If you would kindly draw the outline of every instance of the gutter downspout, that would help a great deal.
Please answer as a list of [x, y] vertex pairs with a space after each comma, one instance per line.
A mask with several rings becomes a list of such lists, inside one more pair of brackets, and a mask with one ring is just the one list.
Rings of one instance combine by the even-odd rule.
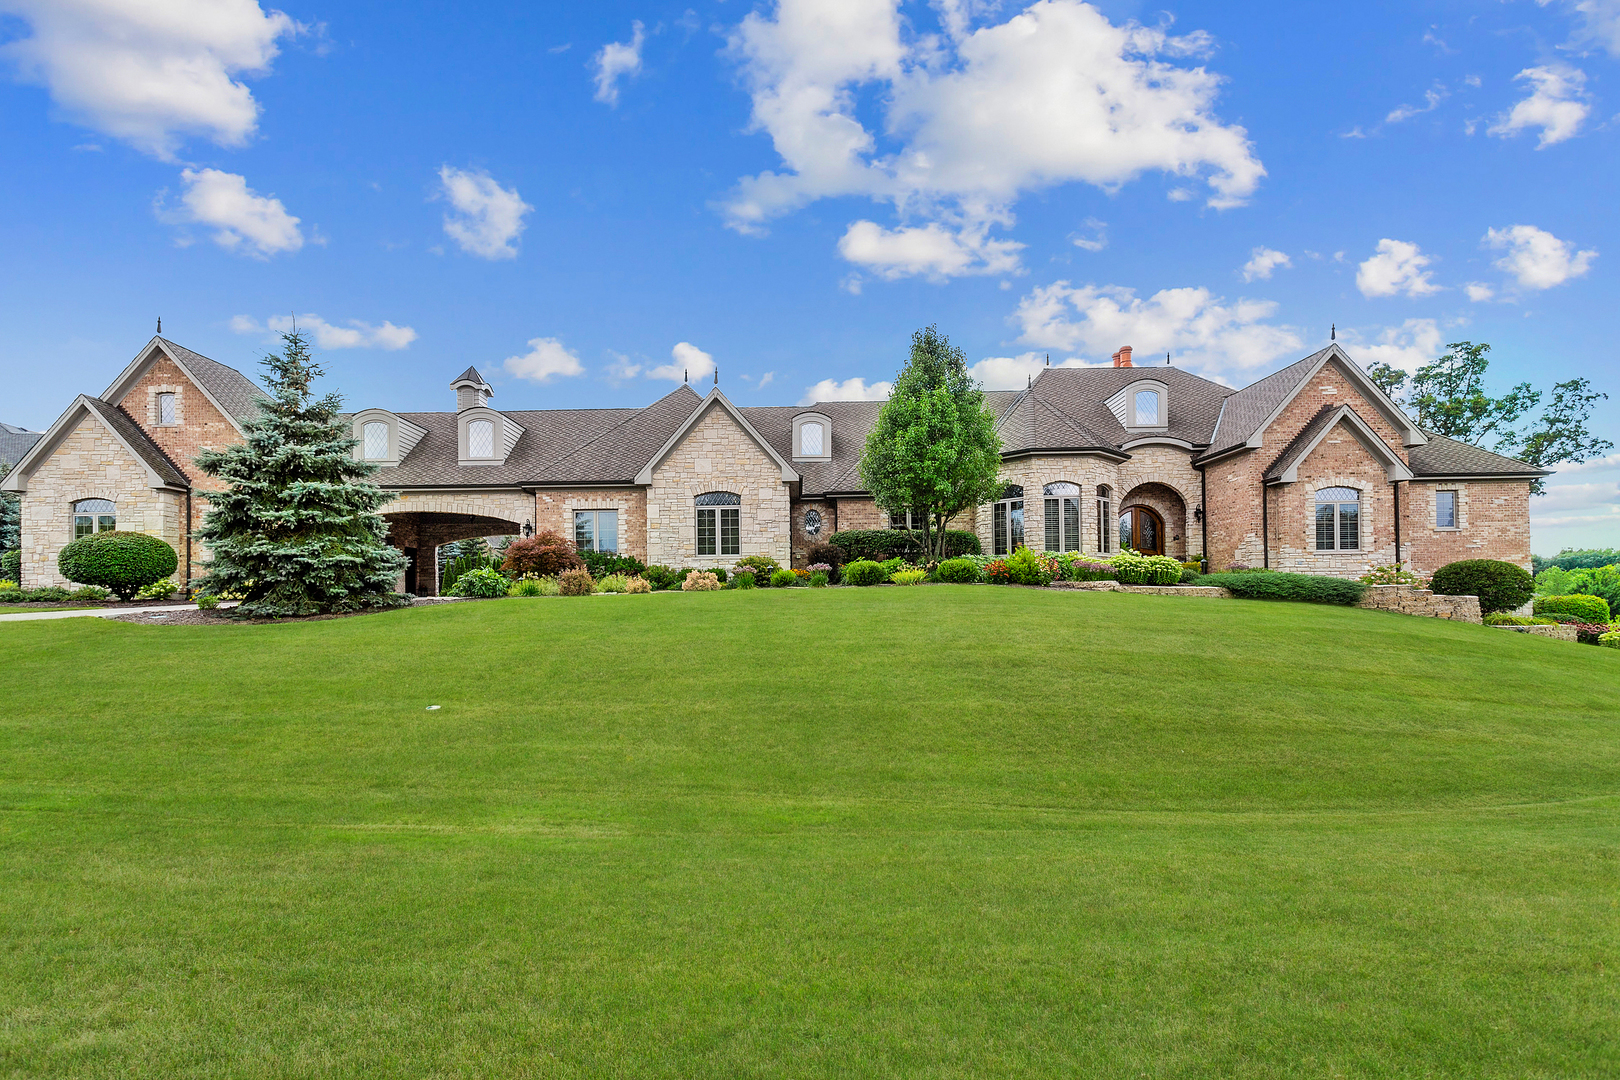
[[1263, 568], [1269, 570], [1269, 523], [1268, 519], [1269, 501], [1269, 490], [1262, 479], [1262, 531], [1263, 553]]
[[189, 592], [191, 585], [193, 568], [192, 541], [193, 510], [192, 503], [192, 487], [188, 485], [186, 491], [185, 549], [186, 569], [185, 583], [182, 587], [182, 591]]
[[1199, 467], [1200, 474], [1201, 546], [1201, 556], [1207, 573], [1209, 567], [1208, 546], [1208, 521], [1210, 512], [1207, 499], [1207, 474], [1204, 467]]
[[1399, 480], [1391, 481], [1394, 504], [1393, 512], [1394, 516], [1395, 565], [1398, 569], [1403, 565], [1401, 541], [1401, 509]]

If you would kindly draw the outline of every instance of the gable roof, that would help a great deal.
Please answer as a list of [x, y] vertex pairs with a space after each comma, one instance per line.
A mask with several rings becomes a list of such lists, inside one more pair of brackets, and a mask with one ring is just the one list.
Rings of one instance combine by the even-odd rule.
[[1412, 470], [1417, 479], [1484, 478], [1520, 479], [1531, 480], [1551, 475], [1553, 470], [1544, 469], [1523, 461], [1498, 454], [1425, 429], [1428, 440], [1424, 445], [1412, 449], [1409, 454]]
[[[1010, 426], [1003, 432], [1004, 453], [1038, 449], [1069, 448], [1105, 448], [1118, 451], [1124, 443], [1143, 437], [1171, 438], [1200, 448], [1210, 442], [1222, 404], [1234, 390], [1170, 365], [1150, 367], [1109, 368], [1044, 368], [1024, 394], [1038, 402], [1031, 410], [1028, 432]], [[1168, 427], [1151, 433], [1128, 429], [1108, 406], [1109, 399], [1134, 383], [1151, 381], [1165, 385]], [[1057, 441], [1068, 428], [1084, 433], [1085, 443]], [[1018, 438], [1030, 438], [1029, 446], [1019, 445]]]
[[219, 411], [241, 432], [243, 423], [257, 415], [259, 402], [268, 398], [266, 393], [239, 371], [180, 346], [159, 335], [150, 340], [100, 397], [104, 400], [120, 406], [132, 386], [159, 356], [165, 356], [177, 365]]
[[679, 444], [688, 432], [713, 408], [722, 408], [779, 467], [783, 483], [800, 481], [800, 475], [775, 447], [761, 435], [744, 415], [716, 386], [636, 474], [635, 483], [639, 485], [651, 484], [654, 470]]
[[0, 422], [0, 464], [14, 464], [20, 461], [38, 440], [43, 434]]
[[1323, 440], [1341, 423], [1349, 429], [1369, 452], [1383, 463], [1390, 481], [1412, 479], [1412, 471], [1396, 452], [1347, 404], [1323, 406], [1290, 442], [1263, 475], [1265, 483], [1292, 483], [1298, 480], [1298, 467]]
[[25, 492], [28, 479], [76, 428], [85, 416], [94, 416], [146, 471], [149, 484], [156, 488], [187, 489], [191, 484], [181, 470], [126, 412], [106, 401], [81, 394], [28, 452], [0, 485], [6, 491]]

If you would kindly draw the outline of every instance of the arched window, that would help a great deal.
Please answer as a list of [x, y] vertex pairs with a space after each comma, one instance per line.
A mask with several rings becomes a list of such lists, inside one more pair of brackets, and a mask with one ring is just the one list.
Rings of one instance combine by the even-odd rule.
[[1134, 410], [1135, 426], [1156, 426], [1160, 424], [1160, 393], [1155, 390], [1140, 390], [1134, 394]]
[[1361, 493], [1353, 488], [1336, 487], [1319, 490], [1316, 494], [1316, 551], [1358, 550], [1360, 546], [1359, 498]]
[[388, 456], [388, 423], [380, 421], [370, 421], [365, 424], [363, 430], [363, 452], [365, 460], [386, 460]]
[[800, 455], [807, 457], [821, 456], [823, 452], [823, 444], [824, 428], [820, 422], [808, 421], [800, 425]]
[[115, 530], [117, 526], [115, 505], [112, 501], [101, 499], [85, 499], [73, 503], [74, 539], [98, 532]]
[[740, 554], [740, 495], [727, 492], [709, 492], [696, 496], [696, 551], [698, 555], [736, 556]]
[[804, 516], [804, 531], [807, 537], [814, 539], [819, 537], [823, 526], [823, 520], [820, 511], [816, 509], [809, 509]]
[[1019, 485], [1008, 485], [1003, 493], [1003, 497], [993, 505], [993, 543], [995, 555], [1005, 555], [1019, 547], [1025, 546], [1024, 517], [1024, 489]]
[[469, 458], [495, 458], [494, 445], [494, 428], [492, 420], [470, 420], [467, 425]]
[[1050, 551], [1080, 551], [1080, 503], [1081, 489], [1077, 484], [1066, 482], [1057, 482], [1043, 485], [1045, 550]]
[[1097, 553], [1102, 554], [1110, 553], [1112, 532], [1110, 527], [1111, 505], [1111, 493], [1107, 485], [1098, 486], [1095, 500], [1097, 535]]

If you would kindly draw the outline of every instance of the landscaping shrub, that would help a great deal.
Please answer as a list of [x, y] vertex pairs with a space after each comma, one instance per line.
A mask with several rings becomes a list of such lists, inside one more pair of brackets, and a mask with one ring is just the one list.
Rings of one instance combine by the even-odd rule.
[[1512, 563], [1482, 559], [1457, 561], [1443, 566], [1433, 574], [1430, 586], [1435, 593], [1443, 595], [1472, 595], [1478, 597], [1483, 613], [1513, 610], [1529, 602], [1534, 594], [1534, 583], [1529, 573]]
[[82, 537], [66, 545], [59, 556], [58, 567], [63, 576], [75, 583], [97, 585], [109, 588], [123, 600], [129, 600], [143, 587], [172, 576], [178, 567], [178, 558], [174, 548], [160, 538], [138, 533], [113, 530]]
[[86, 585], [74, 590], [69, 594], [69, 600], [82, 603], [99, 602], [106, 602], [111, 595], [110, 590], [100, 586]]
[[575, 550], [573, 544], [556, 531], [545, 530], [532, 537], [515, 540], [507, 545], [501, 569], [510, 575], [522, 576], [531, 574], [544, 577], [558, 576], [566, 571], [585, 567], [585, 563]]
[[[136, 600], [152, 600], [169, 598], [178, 588], [172, 578], [166, 578], [160, 581], [149, 584], [139, 589], [135, 595]], [[86, 590], [80, 589], [78, 593], [82, 593]], [[78, 598], [77, 592], [74, 598]]]
[[1586, 595], [1600, 597], [1607, 601], [1612, 611], [1620, 611], [1620, 566], [1609, 565], [1595, 568], [1578, 568], [1570, 570], [1554, 567], [1543, 571], [1535, 577], [1535, 590], [1539, 596], [1569, 595]]
[[1112, 564], [1080, 556], [1076, 553], [1069, 553], [1060, 560], [1062, 572], [1062, 580], [1071, 581], [1085, 581], [1116, 580], [1118, 572]]
[[57, 586], [44, 586], [32, 589], [7, 590], [6, 599], [7, 603], [52, 603], [68, 601], [72, 595], [67, 589]]
[[908, 568], [912, 565], [906, 558], [897, 556], [881, 561], [879, 564], [887, 574], [891, 575], [896, 571]]
[[1392, 566], [1378, 566], [1369, 571], [1358, 579], [1363, 585], [1408, 585], [1420, 588], [1429, 588], [1429, 581], [1398, 565]]
[[1206, 575], [1200, 579], [1200, 585], [1224, 587], [1237, 596], [1250, 599], [1284, 600], [1344, 605], [1349, 606], [1359, 602], [1368, 587], [1356, 581], [1332, 577], [1265, 571], [1244, 572]]
[[723, 567], [711, 567], [706, 572], [714, 575], [719, 583], [723, 585], [728, 581], [728, 570]]
[[604, 576], [596, 581], [597, 591], [604, 593], [622, 593], [626, 591], [629, 578], [624, 573], [617, 573]]
[[888, 580], [889, 572], [881, 565], [868, 559], [858, 559], [845, 565], [842, 570], [842, 580], [844, 584], [863, 587], [880, 584]]
[[1189, 569], [1183, 569], [1179, 580], [1179, 584], [1186, 585], [1190, 585], [1195, 583], [1201, 575], [1197, 571]]
[[493, 558], [484, 554], [465, 554], [446, 561], [441, 572], [440, 589], [446, 595], [461, 595], [454, 592], [454, 588], [461, 576], [475, 569], [494, 569], [497, 564]]
[[681, 577], [672, 568], [662, 565], [647, 566], [643, 576], [654, 590], [661, 590], [679, 587]]
[[1202, 574], [1203, 570], [1203, 564], [1201, 560], [1184, 561], [1180, 564], [1184, 572], [1190, 572], [1196, 575]]
[[614, 575], [620, 575], [626, 578], [642, 574], [647, 568], [641, 561], [631, 556], [608, 552], [598, 552], [589, 551], [577, 553], [594, 578], [598, 580]]
[[1004, 560], [1006, 583], [1023, 585], [1042, 586], [1050, 585], [1057, 577], [1060, 567], [1059, 560], [1055, 557], [1036, 552], [1027, 547], [1020, 547]]
[[756, 573], [750, 569], [734, 570], [727, 588], [740, 589], [755, 589], [758, 583]]
[[596, 590], [596, 583], [585, 566], [581, 565], [565, 571], [557, 576], [558, 590], [560, 596], [583, 596], [592, 595]]
[[936, 573], [939, 581], [957, 584], [968, 584], [980, 582], [982, 576], [978, 565], [970, 559], [958, 557], [941, 562], [937, 568]]
[[768, 587], [774, 585], [773, 576], [778, 570], [782, 569], [781, 564], [771, 557], [763, 555], [752, 555], [737, 560], [733, 572], [739, 571], [746, 568], [754, 571], [756, 578], [756, 584]]
[[891, 582], [896, 585], [903, 586], [917, 585], [927, 579], [929, 573], [925, 570], [913, 568], [899, 570], [891, 574]]
[[994, 585], [1004, 585], [1013, 584], [1006, 560], [1002, 558], [993, 558], [982, 567], [982, 575], [985, 582]]
[[819, 565], [826, 567], [825, 571], [831, 577], [836, 569], [847, 561], [842, 549], [828, 541], [822, 540], [811, 543], [806, 550], [806, 561], [813, 568]]
[[478, 598], [506, 597], [510, 583], [500, 572], [491, 567], [485, 566], [469, 570], [459, 576], [447, 594], [452, 596]]
[[721, 589], [721, 584], [714, 572], [696, 571], [686, 574], [681, 586], [683, 591], [715, 591]]
[[1605, 634], [1611, 632], [1608, 623], [1571, 623], [1566, 625], [1572, 626], [1577, 632], [1577, 641], [1584, 644], [1597, 645]]
[[20, 583], [20, 567], [21, 555], [20, 550], [14, 549], [0, 553], [0, 578]]
[[770, 587], [775, 588], [793, 587], [799, 585], [799, 579], [793, 570], [779, 569], [771, 574], [769, 580]]
[[649, 594], [653, 591], [649, 582], [643, 577], [638, 576], [629, 578], [626, 584], [625, 592], [632, 595]]
[[809, 587], [816, 588], [823, 588], [828, 586], [829, 582], [828, 573], [819, 570], [811, 573], [808, 582]]
[[1513, 615], [1505, 613], [1498, 612], [1484, 616], [1483, 621], [1486, 626], [1520, 626], [1543, 625], [1560, 625], [1560, 620], [1552, 618]]
[[196, 605], [198, 610], [205, 611], [217, 610], [220, 602], [216, 595], [208, 593], [200, 593], [196, 598]]
[[1117, 574], [1117, 580], [1123, 583], [1142, 585], [1170, 585], [1181, 581], [1182, 567], [1179, 562], [1169, 556], [1144, 556], [1134, 552], [1126, 551], [1112, 556], [1110, 562]]
[[1607, 623], [1611, 617], [1610, 605], [1604, 598], [1592, 595], [1574, 594], [1561, 596], [1536, 596], [1534, 603], [1534, 614], [1539, 615], [1563, 614], [1574, 616], [1582, 623]]
[[1598, 639], [1598, 646], [1620, 649], [1620, 632], [1615, 632], [1611, 631], [1600, 635]]
[[516, 597], [538, 597], [548, 595], [545, 586], [541, 583], [548, 580], [552, 586], [551, 595], [555, 595], [555, 579], [544, 579], [530, 575], [526, 575], [510, 585], [509, 595]]
[[[839, 548], [842, 554], [841, 563], [863, 559], [879, 561], [897, 556], [920, 557], [924, 552], [922, 532], [893, 529], [874, 529], [870, 530], [847, 530], [831, 534], [828, 543]], [[963, 530], [947, 530], [945, 544], [945, 557], [981, 553], [980, 543], [977, 534]], [[810, 554], [811, 561], [820, 561], [812, 550]]]

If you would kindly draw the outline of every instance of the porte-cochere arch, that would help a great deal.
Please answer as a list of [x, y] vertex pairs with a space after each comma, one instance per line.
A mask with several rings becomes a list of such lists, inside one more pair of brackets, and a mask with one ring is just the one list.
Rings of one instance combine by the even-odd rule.
[[390, 525], [389, 542], [408, 556], [409, 562], [402, 587], [409, 592], [422, 596], [438, 595], [438, 548], [448, 543], [479, 536], [521, 535], [534, 524], [534, 497], [522, 492], [458, 492], [446, 494], [403, 494], [385, 506], [381, 514]]

